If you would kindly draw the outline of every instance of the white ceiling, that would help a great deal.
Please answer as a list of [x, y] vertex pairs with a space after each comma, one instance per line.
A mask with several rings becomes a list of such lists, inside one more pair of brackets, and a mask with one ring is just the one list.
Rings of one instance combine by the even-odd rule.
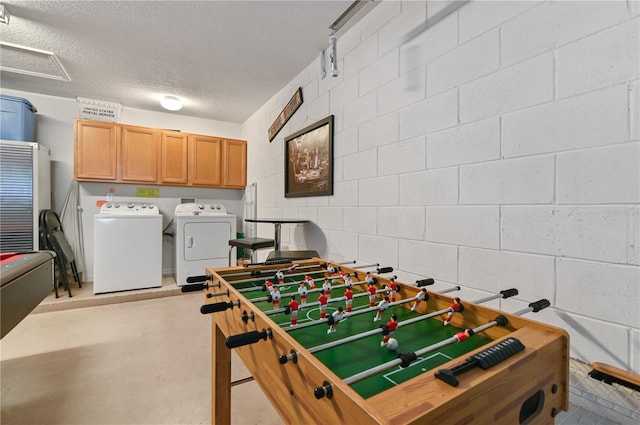
[[[330, 27], [354, 0], [229, 1], [1, 1], [11, 13], [9, 25], [0, 24], [0, 41], [53, 53], [72, 81], [64, 81], [2, 70], [0, 77], [0, 87], [69, 98], [80, 97], [119, 103], [126, 107], [160, 111], [159, 100], [163, 95], [175, 95], [185, 100], [185, 106], [178, 114], [241, 124], [315, 59], [319, 61], [320, 52], [329, 47]], [[47, 56], [37, 52], [31, 55], [24, 55], [5, 45], [0, 52], [0, 64], [4, 67], [24, 68], [44, 74], [64, 75]]]

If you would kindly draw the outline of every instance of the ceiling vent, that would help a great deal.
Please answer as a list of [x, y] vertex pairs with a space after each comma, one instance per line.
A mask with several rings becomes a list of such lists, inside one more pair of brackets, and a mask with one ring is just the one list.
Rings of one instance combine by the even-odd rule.
[[2, 59], [0, 63], [0, 70], [10, 72], [62, 81], [71, 81], [70, 77], [54, 53], [4, 42], [0, 42], [0, 56]]

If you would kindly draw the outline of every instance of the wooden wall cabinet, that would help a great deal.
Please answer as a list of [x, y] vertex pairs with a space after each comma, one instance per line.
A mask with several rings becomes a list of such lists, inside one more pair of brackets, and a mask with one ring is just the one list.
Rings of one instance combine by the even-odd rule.
[[155, 129], [126, 125], [120, 125], [121, 154], [122, 162], [120, 181], [125, 182], [135, 182], [157, 184], [159, 179], [160, 131]]
[[244, 188], [246, 185], [247, 161], [247, 142], [242, 140], [225, 139], [223, 145], [222, 182], [222, 186], [230, 188]]
[[189, 136], [189, 184], [196, 186], [222, 186], [221, 172], [222, 150], [222, 139], [214, 137], [195, 135]]
[[98, 181], [124, 183], [142, 183], [158, 185], [186, 186], [243, 189], [246, 185], [247, 153], [247, 141], [199, 135], [127, 125], [87, 120], [76, 120], [75, 155], [74, 178], [80, 181]]
[[77, 180], [88, 181], [116, 181], [118, 178], [119, 146], [116, 124], [86, 120], [76, 120], [75, 131], [74, 158], [74, 177]]
[[160, 184], [175, 185], [188, 185], [188, 135], [180, 132], [166, 131], [162, 131], [161, 140], [160, 156], [161, 160], [160, 171]]

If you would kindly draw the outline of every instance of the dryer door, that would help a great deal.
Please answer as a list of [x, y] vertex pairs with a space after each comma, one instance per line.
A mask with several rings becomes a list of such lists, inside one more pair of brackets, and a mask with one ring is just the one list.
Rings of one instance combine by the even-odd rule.
[[181, 241], [184, 245], [184, 255], [186, 261], [195, 261], [228, 257], [228, 242], [231, 238], [232, 231], [230, 223], [221, 221], [211, 222], [200, 221], [198, 222], [189, 222], [184, 224], [184, 239]]

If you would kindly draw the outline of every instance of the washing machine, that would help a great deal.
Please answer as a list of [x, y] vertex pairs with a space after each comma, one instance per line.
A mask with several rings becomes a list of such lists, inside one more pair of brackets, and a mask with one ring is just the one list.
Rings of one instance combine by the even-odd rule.
[[203, 275], [207, 267], [228, 267], [229, 246], [228, 241], [236, 238], [236, 215], [228, 213], [224, 205], [213, 202], [206, 203], [188, 203], [180, 204], [176, 207], [174, 220], [175, 226], [176, 268], [176, 281], [179, 286], [185, 286], [187, 277]]
[[146, 288], [158, 287], [162, 286], [162, 216], [157, 206], [151, 203], [133, 202], [109, 202], [102, 205], [99, 213], [94, 216], [94, 279], [93, 286], [94, 294]]

